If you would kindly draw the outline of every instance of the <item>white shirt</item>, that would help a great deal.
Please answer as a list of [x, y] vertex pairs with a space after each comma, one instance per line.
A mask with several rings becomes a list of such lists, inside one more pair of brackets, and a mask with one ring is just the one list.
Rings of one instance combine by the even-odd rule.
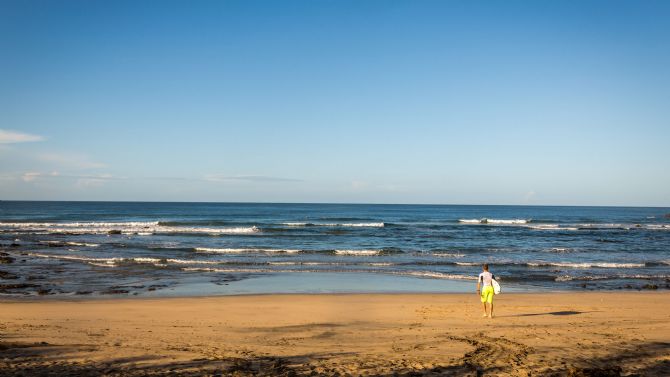
[[487, 271], [485, 271], [479, 274], [479, 276], [478, 281], [483, 283], [483, 287], [490, 286], [492, 286], [493, 274]]

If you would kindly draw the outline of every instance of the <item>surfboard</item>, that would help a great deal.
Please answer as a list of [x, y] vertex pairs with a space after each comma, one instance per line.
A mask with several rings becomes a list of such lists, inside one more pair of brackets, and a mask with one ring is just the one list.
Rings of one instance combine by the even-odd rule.
[[492, 281], [492, 285], [494, 289], [494, 294], [496, 294], [496, 295], [501, 293], [501, 288], [497, 280], [493, 279]]

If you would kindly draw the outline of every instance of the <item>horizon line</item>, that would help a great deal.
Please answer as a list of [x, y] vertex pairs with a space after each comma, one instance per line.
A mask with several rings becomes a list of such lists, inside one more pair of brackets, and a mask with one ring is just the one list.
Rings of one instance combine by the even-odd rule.
[[354, 202], [281, 202], [247, 201], [162, 201], [140, 200], [50, 200], [0, 199], [0, 202], [51, 202], [74, 203], [157, 203], [190, 204], [268, 204], [291, 205], [368, 205], [389, 206], [393, 205], [402, 206], [498, 206], [535, 207], [580, 207], [603, 208], [657, 208], [670, 209], [670, 206], [654, 205], [577, 205], [555, 204], [465, 204], [443, 203], [376, 203]]

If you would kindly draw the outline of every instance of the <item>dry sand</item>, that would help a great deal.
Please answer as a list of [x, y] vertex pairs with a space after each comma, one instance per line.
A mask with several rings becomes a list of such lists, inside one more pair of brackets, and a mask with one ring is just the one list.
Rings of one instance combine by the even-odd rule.
[[476, 294], [427, 294], [281, 295], [193, 298], [88, 300], [84, 301], [0, 301], [0, 375], [358, 375], [574, 375], [631, 375], [670, 376], [670, 292], [630, 292], [613, 293], [504, 294], [496, 297], [496, 319], [483, 319]]

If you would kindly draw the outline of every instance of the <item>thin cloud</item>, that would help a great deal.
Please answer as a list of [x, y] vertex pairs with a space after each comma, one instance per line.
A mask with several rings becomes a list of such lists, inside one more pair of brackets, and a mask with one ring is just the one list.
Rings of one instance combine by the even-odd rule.
[[44, 178], [55, 179], [74, 180], [77, 188], [83, 189], [99, 187], [111, 180], [119, 180], [126, 179], [123, 177], [116, 177], [109, 174], [76, 175], [66, 174], [61, 174], [55, 171], [50, 173], [29, 172], [24, 173], [21, 178], [25, 182], [32, 182]]
[[124, 177], [120, 177], [114, 176], [110, 174], [89, 174], [91, 175], [83, 174], [85, 175], [77, 174], [62, 174], [57, 171], [47, 173], [45, 172], [36, 172], [32, 171], [21, 174], [20, 178], [25, 182], [32, 182], [38, 179], [67, 179], [86, 180], [103, 181], [116, 180], [120, 180], [127, 179]]
[[42, 173], [36, 172], [27, 172], [23, 174], [22, 173], [21, 179], [25, 182], [31, 182], [42, 176]]
[[20, 132], [16, 131], [6, 130], [0, 129], [0, 144], [9, 144], [29, 142], [35, 142], [44, 140], [44, 137], [37, 135]]
[[0, 178], [11, 179], [18, 178], [26, 182], [31, 182], [41, 178], [58, 179], [99, 180], [150, 180], [181, 181], [190, 182], [194, 181], [211, 182], [241, 181], [252, 182], [300, 182], [304, 181], [300, 179], [278, 177], [250, 175], [238, 176], [208, 175], [204, 178], [174, 177], [155, 177], [137, 177], [117, 176], [109, 174], [64, 174], [57, 171], [47, 172], [29, 171], [17, 175], [10, 175], [0, 176]]
[[57, 165], [61, 167], [79, 169], [97, 169], [106, 167], [107, 165], [103, 163], [91, 161], [87, 156], [76, 154], [45, 153], [47, 154], [41, 154], [38, 158], [42, 161]]
[[268, 176], [254, 175], [246, 175], [230, 176], [218, 174], [211, 174], [204, 177], [206, 181], [216, 182], [235, 181], [258, 182], [301, 182], [301, 179]]

